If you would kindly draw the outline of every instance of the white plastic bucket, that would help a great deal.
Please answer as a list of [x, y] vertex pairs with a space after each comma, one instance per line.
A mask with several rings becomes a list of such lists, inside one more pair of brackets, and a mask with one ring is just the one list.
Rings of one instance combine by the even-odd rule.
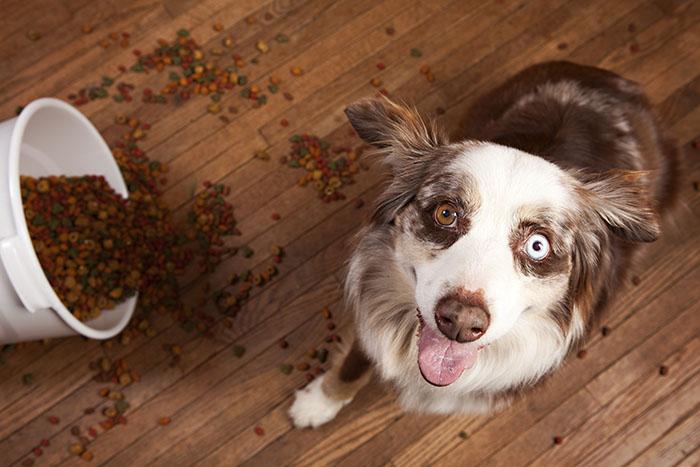
[[99, 317], [84, 323], [74, 317], [58, 298], [45, 275], [32, 245], [25, 220], [20, 189], [20, 174], [35, 177], [54, 175], [78, 176], [87, 175], [102, 175], [115, 191], [126, 198], [128, 191], [117, 164], [104, 140], [88, 119], [73, 107], [57, 99], [41, 98], [27, 105], [18, 117], [0, 123], [0, 344], [4, 344], [78, 334], [97, 339], [107, 339], [119, 333], [131, 319], [137, 299], [134, 295], [113, 309], [102, 312]]

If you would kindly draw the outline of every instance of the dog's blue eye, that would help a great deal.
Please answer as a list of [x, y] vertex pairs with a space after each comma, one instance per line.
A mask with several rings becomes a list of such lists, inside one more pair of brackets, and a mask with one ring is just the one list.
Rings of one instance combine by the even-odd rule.
[[531, 258], [535, 260], [542, 260], [549, 256], [550, 250], [550, 245], [548, 239], [544, 235], [540, 234], [532, 234], [528, 239], [525, 245], [525, 251], [527, 255]]

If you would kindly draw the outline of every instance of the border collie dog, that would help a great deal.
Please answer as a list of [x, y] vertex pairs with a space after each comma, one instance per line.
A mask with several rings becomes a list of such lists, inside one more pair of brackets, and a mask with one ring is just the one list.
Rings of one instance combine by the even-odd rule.
[[298, 392], [289, 413], [296, 427], [317, 426], [331, 420], [368, 380], [373, 366], [381, 378], [393, 384], [405, 409], [436, 413], [483, 413], [506, 406], [516, 395], [533, 386], [560, 366], [565, 356], [581, 344], [591, 324], [616, 291], [640, 243], [655, 241], [660, 233], [660, 219], [674, 199], [679, 171], [676, 150], [662, 136], [648, 101], [638, 85], [608, 71], [566, 62], [550, 62], [529, 67], [477, 101], [468, 112], [457, 140], [450, 142], [435, 122], [423, 120], [415, 110], [386, 99], [364, 99], [346, 108], [346, 115], [359, 136], [374, 147], [391, 172], [391, 181], [378, 199], [371, 219], [358, 235], [346, 278], [346, 300], [355, 317], [356, 338], [345, 357], [326, 374]]

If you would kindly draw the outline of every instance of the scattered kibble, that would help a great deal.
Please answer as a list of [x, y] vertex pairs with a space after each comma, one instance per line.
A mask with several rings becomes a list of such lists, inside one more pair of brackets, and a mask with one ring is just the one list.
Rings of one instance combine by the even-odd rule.
[[83, 25], [82, 28], [82, 32], [87, 34], [92, 32], [92, 26], [88, 25]]
[[247, 23], [252, 25], [252, 24], [256, 23], [256, 18], [253, 16], [249, 16], [246, 20]]
[[70, 446], [69, 450], [71, 454], [78, 455], [82, 454], [84, 450], [84, 446], [79, 443], [75, 443]]
[[559, 445], [563, 443], [563, 438], [559, 436], [555, 436], [553, 439], [553, 441], [555, 445]]
[[30, 30], [27, 34], [28, 39], [32, 41], [38, 41], [43, 36], [39, 32], [34, 30]]
[[667, 366], [663, 365], [659, 367], [659, 374], [662, 376], [668, 375], [669, 369]]
[[310, 365], [308, 363], [304, 362], [297, 364], [296, 369], [299, 371], [307, 371], [310, 367]]
[[243, 346], [237, 345], [233, 347], [233, 349], [234, 355], [239, 358], [240, 358], [244, 355], [245, 351], [245, 349]]
[[163, 417], [158, 420], [158, 425], [163, 426], [169, 424], [171, 421], [170, 417]]
[[291, 74], [295, 76], [300, 76], [303, 72], [301, 68], [299, 67], [293, 67], [291, 70]]
[[305, 134], [303, 135], [293, 135], [290, 139], [292, 145], [287, 164], [291, 168], [302, 168], [306, 170], [306, 175], [301, 177], [297, 183], [301, 186], [311, 185], [319, 193], [319, 197], [325, 202], [345, 199], [345, 195], [340, 190], [341, 186], [354, 183], [353, 176], [360, 170], [355, 160], [359, 151], [354, 151], [349, 147], [339, 147], [332, 150], [335, 154], [345, 153], [347, 156], [341, 156], [336, 159], [332, 159], [330, 154], [331, 150], [329, 143], [314, 136]]
[[60, 421], [61, 420], [57, 417], [55, 416], [51, 416], [48, 418], [48, 422], [52, 424], [58, 424]]
[[582, 359], [583, 359], [587, 356], [587, 352], [584, 348], [577, 353], [577, 358]]
[[605, 326], [601, 328], [601, 333], [603, 337], [607, 336], [609, 335], [611, 331], [609, 327]]
[[420, 57], [422, 56], [422, 52], [418, 49], [416, 48], [412, 48], [410, 52], [411, 56], [414, 57]]
[[23, 384], [28, 385], [32, 385], [35, 381], [35, 375], [31, 373], [27, 373], [22, 376], [22, 380]]
[[639, 45], [635, 43], [635, 44], [630, 45], [630, 52], [635, 53], [639, 51]]
[[264, 432], [263, 428], [259, 427], [256, 427], [254, 431], [255, 431], [255, 434], [259, 435], [257, 436], [261, 436], [265, 433]]
[[281, 372], [287, 375], [291, 374], [291, 373], [293, 369], [293, 365], [289, 364], [281, 364], [280, 367]]
[[459, 437], [462, 439], [467, 439], [468, 437], [467, 433], [464, 431], [460, 431], [459, 433]]
[[269, 52], [269, 46], [263, 41], [258, 41], [256, 44], [256, 49], [257, 49], [263, 54]]
[[213, 29], [218, 32], [219, 30], [220, 32], [223, 28], [223, 25], [220, 23], [216, 23], [215, 25], [214, 23]]

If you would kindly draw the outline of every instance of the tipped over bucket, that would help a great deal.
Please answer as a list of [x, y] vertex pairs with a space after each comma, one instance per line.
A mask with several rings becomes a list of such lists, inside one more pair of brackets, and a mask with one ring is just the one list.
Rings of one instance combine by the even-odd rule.
[[128, 191], [119, 168], [103, 138], [85, 116], [71, 106], [57, 99], [41, 98], [27, 105], [18, 117], [0, 123], [0, 344], [4, 344], [80, 334], [94, 339], [107, 339], [119, 333], [131, 319], [138, 296], [132, 296], [112, 309], [104, 311], [96, 318], [83, 322], [74, 317], [57, 296], [43, 271], [31, 241], [25, 219], [20, 188], [20, 175], [37, 178], [52, 175], [74, 177], [88, 175], [102, 175], [112, 188], [124, 198], [128, 198]]

